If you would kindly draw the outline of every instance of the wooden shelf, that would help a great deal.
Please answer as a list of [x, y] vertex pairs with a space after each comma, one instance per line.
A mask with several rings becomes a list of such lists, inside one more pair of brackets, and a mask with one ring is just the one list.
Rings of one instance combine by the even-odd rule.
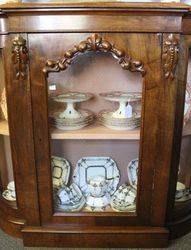
[[100, 125], [94, 124], [95, 125], [88, 126], [82, 129], [73, 131], [65, 131], [53, 128], [51, 130], [51, 138], [54, 139], [94, 139], [103, 140], [108, 139], [115, 140], [119, 139], [120, 140], [139, 140], [140, 138], [140, 129], [138, 129], [127, 131], [122, 131], [112, 130]]
[[9, 135], [9, 131], [8, 122], [5, 120], [0, 120], [0, 134], [3, 135]]
[[[102, 140], [107, 139], [118, 140], [116, 139], [125, 140], [139, 140], [140, 138], [140, 130], [138, 129], [127, 131], [120, 131], [108, 129], [105, 127], [100, 125], [94, 124], [95, 125], [88, 126], [82, 129], [74, 131], [65, 131], [54, 128], [51, 128], [51, 138], [54, 139], [104, 139]], [[8, 122], [5, 120], [0, 120], [0, 134], [8, 136], [9, 135], [9, 131]], [[183, 136], [186, 136], [191, 135], [191, 121], [184, 126], [183, 131]]]

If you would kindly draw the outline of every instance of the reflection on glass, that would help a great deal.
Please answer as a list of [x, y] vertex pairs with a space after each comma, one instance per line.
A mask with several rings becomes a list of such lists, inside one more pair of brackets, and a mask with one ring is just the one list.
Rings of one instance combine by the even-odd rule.
[[191, 72], [190, 68], [191, 66], [191, 52], [190, 50], [189, 56], [188, 73], [187, 78], [186, 93], [185, 98], [184, 117], [184, 121], [182, 138], [181, 149], [180, 161], [178, 177], [177, 188], [175, 200], [177, 204], [181, 204], [191, 200], [191, 153], [190, 155], [191, 149]]
[[[79, 55], [71, 66], [66, 71], [56, 74], [50, 74], [48, 79], [49, 93], [49, 122], [51, 126], [51, 160], [54, 196], [55, 212], [126, 212], [131, 213], [136, 211], [139, 145], [141, 120], [142, 80], [139, 73], [132, 73], [123, 70], [110, 54], [89, 52], [83, 55]], [[108, 74], [108, 68], [113, 74]]]
[[6, 95], [4, 79], [4, 75], [1, 52], [0, 54], [0, 74], [1, 78], [0, 85], [0, 190], [1, 194], [5, 201], [9, 202], [9, 204], [14, 205], [16, 204], [16, 198], [15, 185], [13, 173], [12, 159], [11, 156], [10, 142], [8, 125], [7, 104], [6, 99]]

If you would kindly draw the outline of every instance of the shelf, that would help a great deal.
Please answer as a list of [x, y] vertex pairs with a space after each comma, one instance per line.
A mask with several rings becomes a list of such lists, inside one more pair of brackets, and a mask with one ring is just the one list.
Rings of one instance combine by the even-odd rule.
[[73, 131], [65, 131], [54, 128], [51, 129], [51, 138], [54, 139], [96, 139], [103, 140], [108, 139], [115, 140], [119, 139], [120, 140], [139, 140], [140, 138], [140, 129], [138, 129], [127, 131], [122, 131], [112, 130], [100, 125], [94, 124], [95, 125], [88, 126], [82, 129]]
[[[140, 138], [140, 130], [138, 129], [127, 131], [122, 131], [112, 130], [100, 125], [94, 124], [95, 125], [88, 126], [82, 129], [73, 131], [65, 131], [54, 128], [51, 128], [51, 138], [54, 139], [97, 139], [102, 140], [100, 139], [105, 139], [118, 140], [116, 139], [125, 140], [139, 140]], [[3, 135], [9, 135], [9, 131], [8, 122], [5, 120], [1, 120], [0, 123], [0, 134]], [[183, 136], [186, 136], [191, 135], [191, 121], [184, 126], [183, 131]]]
[[94, 216], [98, 216], [96, 217], [103, 216], [101, 217], [108, 216], [115, 216], [119, 217], [119, 216], [123, 217], [130, 216], [134, 216], [136, 215], [136, 211], [125, 211], [121, 212], [113, 210], [111, 207], [107, 207], [105, 211], [91, 211], [86, 208], [84, 208], [80, 211], [76, 212], [66, 212], [56, 211], [56, 209], [55, 208], [56, 214], [55, 212], [54, 216], [79, 216], [77, 217], [84, 216], [82, 217], [87, 216], [87, 217]]
[[0, 123], [0, 134], [3, 135], [9, 135], [9, 131], [8, 122], [5, 120], [1, 120]]

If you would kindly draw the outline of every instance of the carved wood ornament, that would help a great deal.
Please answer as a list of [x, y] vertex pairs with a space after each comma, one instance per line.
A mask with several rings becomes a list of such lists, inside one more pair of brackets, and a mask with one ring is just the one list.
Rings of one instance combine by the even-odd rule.
[[12, 47], [12, 58], [16, 74], [15, 76], [17, 80], [24, 80], [27, 73], [28, 54], [28, 50], [26, 46], [26, 41], [22, 36], [18, 36], [13, 40]]
[[143, 63], [141, 61], [137, 61], [133, 60], [130, 56], [125, 54], [124, 51], [121, 50], [117, 48], [111, 43], [103, 38], [101, 35], [97, 34], [93, 34], [84, 41], [80, 42], [79, 45], [74, 46], [74, 48], [69, 50], [65, 52], [64, 57], [63, 59], [60, 59], [56, 61], [52, 60], [47, 60], [46, 65], [46, 66], [43, 70], [43, 71], [48, 77], [48, 73], [53, 72], [57, 72], [66, 70], [69, 65], [71, 64], [75, 57], [81, 53], [90, 52], [88, 51], [93, 51], [97, 52], [98, 51], [102, 52], [111, 53], [116, 60], [118, 60], [119, 63], [123, 69], [128, 70], [132, 72], [139, 72], [144, 76], [146, 72], [145, 71]]
[[178, 60], [179, 44], [179, 39], [176, 35], [172, 34], [171, 34], [167, 36], [167, 37], [163, 42], [163, 56], [162, 54], [163, 65], [164, 75], [166, 79], [168, 79], [173, 80]]

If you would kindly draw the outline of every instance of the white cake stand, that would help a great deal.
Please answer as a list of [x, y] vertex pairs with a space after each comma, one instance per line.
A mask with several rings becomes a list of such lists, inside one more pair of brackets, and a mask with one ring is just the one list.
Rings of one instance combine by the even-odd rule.
[[141, 93], [137, 92], [129, 92], [113, 91], [115, 92], [101, 93], [100, 96], [107, 100], [112, 101], [118, 102], [119, 104], [119, 108], [115, 111], [113, 113], [111, 117], [116, 118], [120, 118], [118, 119], [125, 118], [132, 118], [133, 114], [133, 111], [131, 106], [130, 103], [133, 102], [141, 100]]
[[78, 111], [75, 108], [75, 103], [78, 103], [89, 100], [90, 99], [93, 97], [93, 94], [89, 93], [71, 92], [69, 92], [62, 94], [52, 98], [54, 99], [53, 100], [57, 102], [59, 102], [66, 103], [66, 107], [64, 111], [59, 114], [59, 118], [66, 119], [74, 119], [82, 117], [82, 114]]

